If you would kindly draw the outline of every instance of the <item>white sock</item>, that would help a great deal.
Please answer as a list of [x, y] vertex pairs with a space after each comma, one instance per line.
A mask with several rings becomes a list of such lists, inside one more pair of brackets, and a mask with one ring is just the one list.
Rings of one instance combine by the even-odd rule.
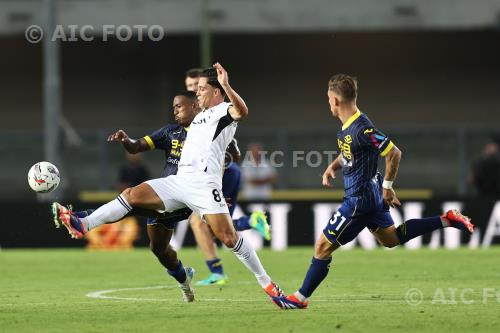
[[232, 250], [238, 258], [255, 276], [262, 288], [266, 288], [272, 280], [266, 272], [259, 259], [255, 251], [249, 244], [244, 241], [243, 237], [240, 237], [235, 246]]
[[306, 297], [302, 295], [299, 291], [296, 291], [294, 294], [297, 299], [302, 302], [304, 302], [308, 299]]
[[80, 219], [87, 231], [89, 231], [103, 224], [110, 222], [115, 222], [123, 218], [132, 208], [121, 194], [115, 199], [101, 206], [88, 216]]

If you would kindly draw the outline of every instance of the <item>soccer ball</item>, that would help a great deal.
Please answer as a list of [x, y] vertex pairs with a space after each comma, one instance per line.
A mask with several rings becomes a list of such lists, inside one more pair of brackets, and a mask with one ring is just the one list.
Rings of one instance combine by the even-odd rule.
[[40, 193], [47, 193], [52, 191], [56, 189], [60, 181], [60, 177], [58, 169], [52, 164], [48, 162], [43, 161], [37, 163], [32, 166], [28, 173], [28, 181], [29, 185], [35, 192]]

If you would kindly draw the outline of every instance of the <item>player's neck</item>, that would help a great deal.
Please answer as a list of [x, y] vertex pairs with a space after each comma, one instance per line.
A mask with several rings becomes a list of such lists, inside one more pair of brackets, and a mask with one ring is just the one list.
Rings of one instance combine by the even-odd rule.
[[212, 100], [210, 104], [205, 108], [203, 109], [205, 110], [210, 109], [222, 103], [223, 101], [224, 103], [224, 99], [221, 99], [217, 98], [213, 100]]
[[343, 108], [342, 107], [339, 111], [339, 116], [338, 116], [343, 125], [344, 124], [355, 114], [355, 113], [359, 111], [359, 110], [355, 104], [354, 106], [350, 106]]

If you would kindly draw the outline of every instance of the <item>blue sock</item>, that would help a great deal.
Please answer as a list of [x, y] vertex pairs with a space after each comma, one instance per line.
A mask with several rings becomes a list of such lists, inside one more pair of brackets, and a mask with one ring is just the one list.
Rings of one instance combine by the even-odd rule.
[[220, 258], [215, 258], [215, 259], [207, 261], [206, 262], [207, 265], [211, 273], [214, 273], [223, 275], [223, 268], [222, 263]]
[[173, 270], [167, 270], [168, 274], [175, 278], [179, 283], [182, 283], [186, 281], [186, 273], [181, 261], [179, 259], [178, 267]]
[[251, 229], [250, 223], [250, 217], [248, 216], [245, 216], [241, 217], [239, 219], [233, 220], [233, 224], [235, 228], [237, 231], [241, 231]]
[[302, 286], [299, 291], [303, 296], [307, 298], [311, 296], [314, 291], [324, 279], [327, 276], [332, 258], [324, 260], [317, 259], [313, 256], [311, 264], [308, 270], [304, 280]]
[[436, 216], [434, 217], [425, 218], [417, 219], [412, 219], [407, 221], [396, 228], [396, 232], [399, 239], [400, 244], [403, 244], [412, 239], [419, 236], [426, 234], [435, 230], [443, 228], [443, 225], [440, 216]]

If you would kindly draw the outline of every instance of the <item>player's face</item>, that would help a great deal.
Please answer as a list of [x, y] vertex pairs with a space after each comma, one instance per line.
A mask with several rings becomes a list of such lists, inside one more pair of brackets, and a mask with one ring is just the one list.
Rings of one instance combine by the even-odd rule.
[[185, 81], [186, 89], [187, 91], [191, 91], [195, 92], [197, 91], [198, 83], [200, 78], [198, 77], [194, 78], [188, 77], [186, 77]]
[[198, 103], [201, 108], [209, 108], [214, 97], [215, 97], [215, 93], [216, 89], [212, 86], [208, 84], [208, 79], [205, 77], [201, 77], [198, 83], [197, 95], [198, 97]]
[[339, 117], [338, 116], [340, 101], [340, 96], [338, 95], [333, 91], [329, 89], [327, 94], [328, 96], [329, 101], [330, 109], [332, 113], [335, 117]]
[[196, 103], [191, 100], [185, 96], [176, 96], [173, 101], [173, 112], [175, 117], [175, 121], [180, 125], [186, 127], [190, 125], [196, 114]]

